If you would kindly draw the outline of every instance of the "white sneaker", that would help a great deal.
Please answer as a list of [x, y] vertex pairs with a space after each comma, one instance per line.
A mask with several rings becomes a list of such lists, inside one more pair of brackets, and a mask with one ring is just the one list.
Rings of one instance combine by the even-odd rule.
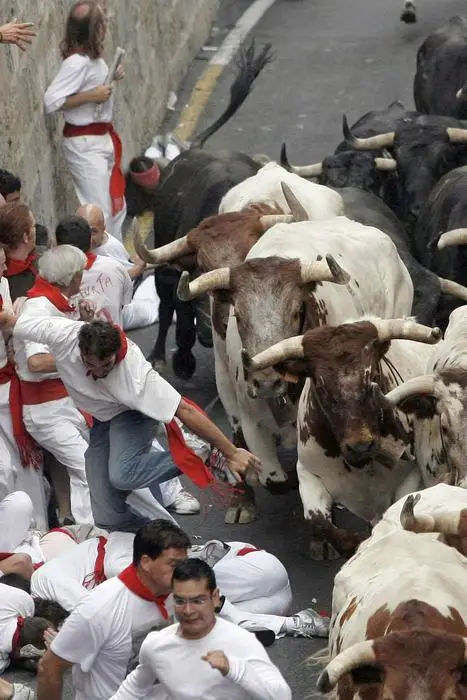
[[23, 684], [17, 683], [13, 684], [14, 691], [11, 700], [34, 700], [35, 694], [33, 689]]
[[200, 512], [200, 503], [195, 497], [183, 488], [177, 495], [175, 499], [166, 509], [180, 515], [196, 514]]
[[292, 618], [292, 625], [287, 627], [287, 634], [296, 637], [303, 637], [307, 638], [318, 637], [327, 638], [329, 633], [330, 618], [322, 616], [312, 608], [307, 608], [295, 614]]

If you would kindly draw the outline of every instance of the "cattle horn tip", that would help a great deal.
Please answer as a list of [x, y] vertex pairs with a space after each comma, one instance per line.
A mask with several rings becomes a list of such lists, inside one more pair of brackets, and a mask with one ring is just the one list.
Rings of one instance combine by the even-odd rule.
[[348, 272], [343, 268], [342, 268], [333, 255], [327, 253], [326, 259], [328, 266], [334, 278], [334, 281], [339, 284], [347, 284], [350, 280], [350, 276]]
[[177, 288], [177, 297], [182, 301], [190, 301], [191, 297], [189, 286], [190, 282], [189, 277], [189, 271], [183, 271], [180, 278]]
[[319, 691], [323, 693], [329, 693], [332, 689], [332, 684], [331, 684], [327, 670], [324, 670], [319, 676], [317, 680], [316, 686]]
[[345, 113], [344, 113], [342, 117], [342, 129], [344, 138], [346, 142], [350, 142], [353, 140], [353, 136], [349, 126], [347, 117]]

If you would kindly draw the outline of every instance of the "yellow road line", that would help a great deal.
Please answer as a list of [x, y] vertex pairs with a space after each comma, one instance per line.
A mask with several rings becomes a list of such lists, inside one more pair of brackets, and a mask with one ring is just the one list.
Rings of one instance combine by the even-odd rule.
[[194, 87], [189, 100], [181, 115], [177, 126], [173, 133], [179, 139], [183, 141], [188, 141], [193, 134], [200, 118], [225, 67], [224, 65], [208, 65]]

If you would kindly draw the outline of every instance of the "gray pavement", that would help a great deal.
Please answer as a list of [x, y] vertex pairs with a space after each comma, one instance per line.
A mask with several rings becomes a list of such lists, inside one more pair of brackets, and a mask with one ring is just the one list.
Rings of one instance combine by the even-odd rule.
[[[287, 140], [291, 160], [298, 163], [317, 161], [332, 151], [341, 138], [341, 116], [345, 111], [352, 122], [370, 109], [383, 107], [396, 98], [402, 100], [408, 107], [412, 106], [412, 87], [416, 50], [424, 37], [452, 16], [466, 10], [464, 0], [419, 0], [420, 23], [408, 26], [399, 22], [400, 0], [277, 0], [252, 33], [258, 43], [272, 42], [276, 59], [258, 79], [252, 94], [239, 112], [205, 147], [211, 149], [230, 148], [252, 154], [262, 152], [278, 158], [281, 141]], [[213, 536], [252, 542], [277, 554], [288, 569], [294, 593], [294, 610], [316, 603], [318, 609], [330, 609], [333, 577], [343, 561], [318, 563], [306, 559], [307, 548], [298, 493], [273, 497], [261, 491], [258, 495], [259, 515], [257, 522], [246, 526], [226, 526], [223, 521], [223, 507], [207, 493], [198, 494], [202, 504], [201, 515], [178, 518], [180, 522], [192, 536], [203, 540]], [[316, 672], [305, 664], [306, 658], [324, 645], [319, 640], [281, 639], [269, 651], [292, 687], [294, 698], [303, 699], [314, 693]], [[192, 381], [181, 383], [168, 372], [167, 377], [184, 394], [206, 407], [216, 396], [212, 352], [197, 346], [198, 371]], [[218, 46], [232, 25], [249, 4], [249, 0], [224, 0], [208, 44]], [[198, 128], [210, 123], [226, 105], [234, 69], [231, 65], [223, 74]], [[179, 92], [178, 109], [182, 109], [196, 80], [212, 54], [201, 51]], [[154, 327], [131, 334], [148, 354], [155, 335]], [[218, 402], [212, 407], [211, 416], [222, 428], [227, 428], [222, 408]], [[283, 457], [293, 469], [293, 455], [287, 454]], [[177, 110], [169, 119], [175, 126]], [[65, 697], [73, 697], [68, 686]], [[174, 347], [172, 333], [168, 347]]]

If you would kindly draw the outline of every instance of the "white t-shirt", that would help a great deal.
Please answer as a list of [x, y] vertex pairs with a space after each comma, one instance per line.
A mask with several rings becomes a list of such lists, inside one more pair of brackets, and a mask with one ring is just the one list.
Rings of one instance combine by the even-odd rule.
[[130, 261], [128, 253], [123, 243], [106, 231], [104, 235], [104, 241], [101, 246], [94, 248], [92, 252], [98, 255], [106, 257], [110, 257], [118, 261], [128, 268], [133, 267], [133, 263]]
[[[157, 697], [162, 696], [164, 690], [169, 700], [251, 700], [291, 700], [291, 691], [279, 670], [272, 662], [264, 648], [254, 635], [230, 622], [217, 618], [214, 627], [208, 635], [198, 640], [188, 640], [179, 636], [179, 625], [175, 624], [160, 631], [149, 633], [141, 647], [138, 666], [126, 679], [111, 700], [139, 700], [151, 692], [157, 679], [162, 687], [157, 691]], [[202, 657], [211, 651], [223, 651], [229, 660], [230, 670], [225, 678], [218, 670], [212, 668]]]
[[[50, 114], [61, 109], [67, 98], [75, 94], [87, 91], [103, 85], [110, 69], [102, 58], [94, 59], [78, 54], [73, 54], [64, 60], [57, 75], [46, 91], [44, 98], [45, 113]], [[89, 103], [72, 109], [64, 110], [65, 121], [74, 125], [85, 125], [96, 122], [112, 122], [113, 100], [113, 95], [107, 102], [100, 105], [101, 112], [96, 119], [95, 109], [97, 104]]]
[[[72, 611], [78, 604], [95, 586], [94, 573], [98, 551], [99, 539], [95, 537], [84, 541], [44, 564], [33, 573], [31, 580], [31, 592], [33, 596], [56, 601], [62, 605], [67, 611]], [[132, 561], [134, 533], [115, 532], [108, 535], [105, 545], [104, 566], [104, 576], [108, 579], [121, 573]]]
[[34, 615], [34, 602], [31, 596], [24, 591], [20, 589], [0, 583], [0, 675], [7, 668], [10, 662], [10, 655], [12, 651], [12, 643], [17, 627], [18, 617], [30, 617]]
[[[27, 360], [34, 355], [46, 353], [51, 354], [47, 345], [33, 342], [23, 342], [14, 337], [13, 345], [14, 345], [16, 368], [18, 376], [24, 381], [35, 382], [40, 382], [46, 379], [59, 378], [58, 372], [30, 372], [27, 365]], [[54, 317], [71, 318], [78, 321], [79, 313], [77, 309], [72, 313], [66, 314], [60, 311], [45, 297], [26, 299], [21, 311], [21, 316], [31, 318]]]
[[73, 683], [76, 690], [76, 700], [107, 700], [116, 690], [125, 677], [132, 649], [132, 635], [142, 628], [166, 624], [156, 604], [142, 599], [129, 590], [117, 577], [105, 582], [89, 593], [79, 604], [66, 621], [51, 645], [52, 652], [73, 664]]
[[78, 345], [78, 334], [83, 322], [73, 321], [63, 318], [28, 318], [21, 315], [14, 328], [14, 338], [42, 343], [48, 345], [52, 354], [55, 358], [58, 372], [76, 406], [80, 409], [89, 412], [99, 421], [107, 421], [128, 410], [136, 410], [158, 421], [169, 423], [177, 411], [181, 398], [180, 394], [152, 368], [136, 344], [128, 339], [128, 350], [125, 358], [112, 369], [106, 378], [95, 379], [89, 375], [83, 363]]
[[122, 326], [122, 307], [131, 302], [133, 291], [132, 281], [125, 266], [120, 262], [111, 258], [98, 255], [90, 268], [84, 270], [79, 294], [72, 298], [72, 303], [77, 304], [80, 298], [95, 301], [98, 311], [95, 318], [101, 318]]

